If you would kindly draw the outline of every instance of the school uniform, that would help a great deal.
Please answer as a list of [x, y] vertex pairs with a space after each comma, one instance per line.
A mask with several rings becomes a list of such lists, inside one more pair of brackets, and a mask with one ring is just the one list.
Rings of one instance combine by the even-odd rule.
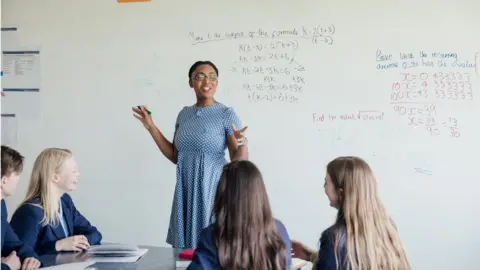
[[[23, 263], [23, 260], [30, 257], [34, 257], [38, 259], [37, 255], [32, 248], [21, 241], [11, 227], [8, 221], [8, 214], [6, 204], [2, 198], [1, 203], [1, 257], [7, 257], [12, 251], [16, 251], [17, 255]], [[0, 268], [3, 270], [10, 270], [9, 265], [2, 263]]]
[[[187, 270], [196, 270], [205, 269], [212, 270], [216, 269], [220, 270], [220, 264], [218, 260], [218, 250], [214, 240], [214, 225], [210, 225], [201, 232], [197, 247], [194, 254], [193, 259], [189, 266], [188, 266]], [[286, 269], [290, 269], [290, 266], [292, 261], [291, 254], [292, 244], [287, 231], [284, 225], [279, 221], [275, 219], [277, 230], [286, 246], [286, 256], [287, 254], [286, 263]]]
[[55, 247], [56, 241], [72, 236], [79, 235], [83, 235], [87, 238], [90, 245], [99, 245], [102, 239], [102, 234], [98, 231], [96, 227], [91, 225], [89, 221], [77, 210], [71, 198], [68, 194], [64, 194], [61, 198], [60, 209], [60, 221], [55, 228], [50, 225], [42, 226], [41, 221], [44, 216], [43, 208], [39, 207], [40, 202], [40, 198], [35, 198], [22, 204], [15, 212], [10, 223], [12, 227], [17, 233], [18, 237], [33, 248], [38, 255], [53, 253], [57, 253]]
[[[323, 232], [320, 241], [320, 247], [317, 261], [313, 268], [313, 269], [318, 270], [330, 270], [345, 269], [346, 264], [346, 257], [347, 253], [346, 248], [346, 231], [345, 226], [339, 225], [334, 225]], [[336, 232], [339, 236], [339, 256], [338, 260], [339, 264], [339, 268], [337, 268], [337, 264], [335, 256], [335, 242]]]

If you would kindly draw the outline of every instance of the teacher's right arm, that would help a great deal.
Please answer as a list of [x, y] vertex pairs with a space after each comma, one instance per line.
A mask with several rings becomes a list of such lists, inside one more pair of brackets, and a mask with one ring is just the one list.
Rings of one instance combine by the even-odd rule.
[[173, 139], [171, 143], [153, 122], [151, 115], [148, 114], [145, 106], [140, 106], [141, 110], [136, 107], [132, 107], [132, 110], [135, 112], [134, 117], [140, 120], [152, 137], [160, 150], [165, 157], [175, 164], [177, 163], [177, 151], [174, 145]]

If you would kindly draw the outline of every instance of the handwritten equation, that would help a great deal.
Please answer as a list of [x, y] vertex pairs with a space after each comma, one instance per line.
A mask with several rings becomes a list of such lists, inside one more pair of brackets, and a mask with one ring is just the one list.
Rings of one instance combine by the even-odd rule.
[[400, 116], [405, 116], [408, 120], [408, 125], [415, 127], [423, 127], [430, 135], [434, 136], [438, 136], [443, 133], [452, 138], [459, 138], [461, 134], [460, 131], [460, 125], [458, 119], [454, 117], [449, 117], [446, 119], [437, 119], [437, 112], [435, 104], [409, 104], [407, 105], [394, 105], [393, 109], [396, 114]]
[[442, 135], [458, 139], [461, 135], [461, 121], [453, 115], [441, 117], [442, 113], [438, 111], [437, 103], [449, 104], [462, 102], [466, 104], [474, 102], [475, 97], [473, 76], [477, 75], [479, 57], [477, 53], [470, 57], [464, 57], [455, 52], [429, 52], [421, 50], [417, 53], [411, 52], [401, 52], [395, 54], [378, 49], [375, 54], [376, 70], [392, 70], [397, 69], [402, 70], [390, 86], [390, 103], [395, 114], [404, 118], [408, 126], [415, 128], [419, 127], [423, 128], [432, 136], [438, 136]]
[[208, 32], [204, 34], [195, 32], [190, 32], [189, 34], [193, 45], [210, 42], [214, 42], [239, 39], [273, 39], [271, 40], [280, 39], [289, 39], [293, 38], [298, 39], [307, 39], [313, 44], [333, 44], [333, 36], [336, 30], [334, 24], [326, 25], [320, 25], [322, 24], [312, 27], [307, 27], [303, 26], [298, 28], [286, 29], [275, 29], [270, 31], [260, 28], [251, 31], [225, 32], [222, 33], [218, 32]]
[[278, 92], [274, 93], [270, 92], [265, 92], [251, 91], [253, 92], [249, 92], [247, 96], [249, 101], [253, 103], [262, 102], [276, 102], [276, 101], [284, 103], [298, 104], [298, 97], [295, 95], [290, 93]]
[[311, 27], [302, 26], [297, 28], [265, 30], [261, 28], [251, 31], [229, 32], [220, 33], [212, 32], [201, 34], [194, 32], [190, 32], [193, 46], [206, 43], [233, 40], [238, 40], [237, 51], [233, 54], [233, 62], [229, 72], [241, 77], [242, 84], [238, 86], [243, 91], [250, 102], [255, 103], [265, 102], [278, 103], [299, 104], [301, 95], [307, 88], [306, 67], [297, 61], [295, 56], [305, 44], [317, 46], [323, 45], [328, 46], [334, 44], [334, 35], [336, 30], [334, 25], [318, 25]]
[[437, 100], [458, 101], [470, 101], [474, 99], [472, 82], [470, 73], [462, 72], [424, 72], [422, 73], [401, 73], [398, 81], [393, 82], [391, 88], [392, 89], [391, 98], [391, 102], [414, 101], [433, 101]]
[[349, 113], [348, 112], [340, 114], [322, 113], [312, 113], [312, 121], [316, 123], [320, 122], [339, 121], [379, 121], [384, 120], [384, 112], [376, 110], [361, 110]]

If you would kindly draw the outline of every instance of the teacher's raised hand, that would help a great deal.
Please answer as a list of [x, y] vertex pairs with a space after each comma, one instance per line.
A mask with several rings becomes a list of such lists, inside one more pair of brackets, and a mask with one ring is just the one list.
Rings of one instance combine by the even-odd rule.
[[134, 116], [136, 118], [141, 121], [144, 126], [147, 130], [149, 130], [154, 127], [154, 124], [151, 115], [147, 112], [147, 108], [143, 105], [142, 106], [141, 104], [140, 109], [137, 107], [132, 107], [133, 112], [135, 113]]
[[232, 124], [233, 134], [237, 141], [238, 145], [242, 145], [246, 143], [246, 136], [244, 134], [248, 126], [246, 126], [240, 130], [237, 130], [234, 124]]

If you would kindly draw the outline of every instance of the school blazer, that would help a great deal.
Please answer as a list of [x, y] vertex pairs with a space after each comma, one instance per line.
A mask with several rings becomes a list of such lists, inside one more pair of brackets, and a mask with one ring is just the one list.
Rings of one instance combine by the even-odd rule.
[[[2, 198], [1, 203], [1, 256], [4, 257], [8, 256], [11, 252], [15, 250], [22, 263], [25, 258], [34, 257], [38, 259], [38, 256], [31, 247], [24, 244], [18, 237], [11, 227], [8, 221], [8, 214], [6, 204]], [[10, 269], [7, 265], [2, 263], [1, 270]]]
[[[20, 239], [33, 248], [38, 255], [53, 253], [57, 253], [55, 247], [56, 241], [66, 238], [65, 234], [60, 223], [55, 227], [48, 225], [42, 226], [41, 221], [44, 216], [43, 208], [39, 207], [40, 199], [38, 197], [24, 203], [17, 209], [12, 217], [10, 224], [17, 234]], [[70, 196], [65, 193], [61, 198], [64, 219], [65, 219], [69, 236], [80, 235], [85, 235], [91, 245], [99, 245], [102, 239], [102, 235], [76, 208]]]
[[[202, 230], [197, 247], [194, 253], [192, 261], [188, 266], [187, 270], [212, 270], [216, 269], [221, 270], [220, 265], [218, 259], [218, 252], [216, 244], [215, 245], [213, 230], [214, 232], [214, 225], [211, 225], [206, 228]], [[285, 269], [290, 269], [291, 262], [292, 260], [291, 256], [291, 252], [292, 244], [287, 231], [284, 225], [279, 221], [275, 219], [277, 231], [280, 235], [286, 246], [287, 256], [286, 260], [287, 262], [287, 268]]]
[[346, 231], [345, 226], [334, 225], [323, 232], [320, 240], [320, 244], [319, 255], [316, 263], [313, 269], [318, 270], [337, 270], [337, 265], [335, 255], [335, 235], [337, 231], [340, 235], [339, 250], [339, 267], [338, 269], [342, 270], [346, 270]]

